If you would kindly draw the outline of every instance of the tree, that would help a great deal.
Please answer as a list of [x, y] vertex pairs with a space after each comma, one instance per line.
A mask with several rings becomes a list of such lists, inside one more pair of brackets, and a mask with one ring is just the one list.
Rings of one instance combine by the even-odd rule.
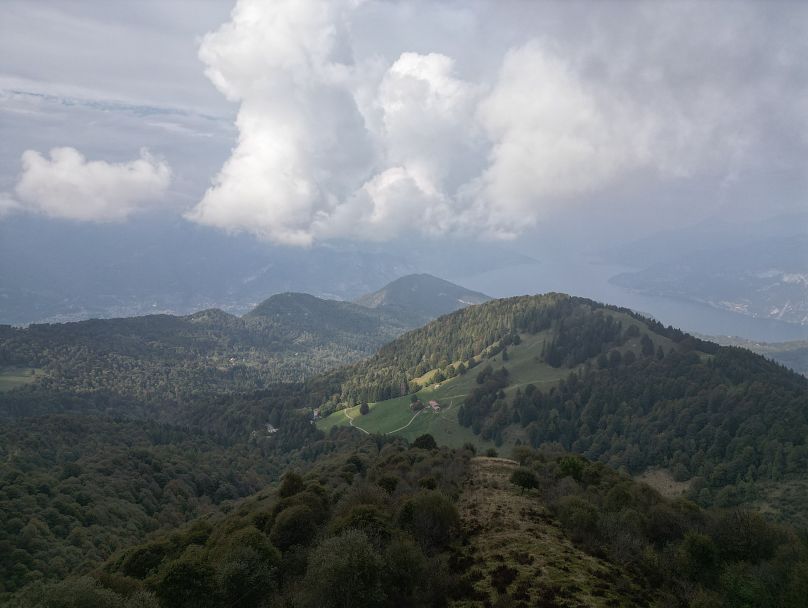
[[510, 477], [510, 482], [520, 487], [522, 494], [526, 488], [528, 490], [538, 487], [538, 480], [535, 474], [530, 470], [521, 466], [513, 472]]
[[305, 605], [320, 608], [373, 608], [382, 604], [385, 597], [381, 582], [383, 562], [364, 533], [357, 530], [347, 530], [340, 535], [325, 540], [312, 552], [309, 561], [304, 584]]
[[288, 507], [277, 516], [270, 532], [270, 539], [274, 545], [283, 550], [287, 549], [294, 545], [305, 545], [311, 540], [316, 532], [317, 517], [309, 506], [299, 504]]
[[423, 553], [417, 545], [408, 539], [395, 539], [389, 544], [384, 553], [384, 564], [383, 573], [385, 588], [389, 590], [390, 597], [394, 598], [396, 606], [407, 607], [421, 604], [414, 597], [419, 590], [429, 579], [428, 563]]
[[215, 555], [218, 566], [216, 578], [217, 586], [227, 604], [248, 607], [257, 606], [276, 586], [278, 572], [281, 561], [281, 556], [278, 550], [272, 546], [266, 536], [253, 526], [248, 526], [226, 537], [226, 545], [217, 550]]
[[370, 411], [369, 404], [365, 401], [363, 401], [361, 405], [359, 410], [361, 415], [367, 415]]
[[392, 495], [395, 491], [399, 483], [399, 478], [391, 475], [387, 475], [379, 479], [377, 483], [386, 493]]
[[215, 605], [217, 597], [216, 590], [214, 586], [215, 576], [213, 569], [198, 555], [192, 553], [172, 562], [163, 570], [156, 583], [155, 590], [162, 605], [168, 608], [182, 608], [205, 607]]
[[430, 450], [438, 448], [436, 442], [434, 438], [431, 434], [425, 434], [416, 438], [413, 442], [412, 447], [417, 448]]
[[653, 342], [650, 338], [647, 333], [643, 333], [641, 340], [641, 347], [643, 356], [654, 356], [654, 346]]
[[278, 493], [281, 498], [288, 498], [303, 491], [305, 487], [302, 477], [297, 473], [291, 471], [286, 473], [283, 477]]

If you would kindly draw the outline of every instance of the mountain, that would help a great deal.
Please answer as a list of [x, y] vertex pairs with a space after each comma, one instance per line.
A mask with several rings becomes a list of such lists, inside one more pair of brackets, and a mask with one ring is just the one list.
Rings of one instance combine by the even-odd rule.
[[322, 299], [308, 294], [296, 293], [285, 293], [272, 296], [244, 315], [243, 319], [251, 323], [265, 323], [278, 326], [293, 327], [302, 334], [311, 332], [325, 336], [347, 335], [360, 336], [366, 341], [376, 344], [387, 341], [413, 327], [400, 318], [407, 315], [405, 310], [398, 315], [386, 310], [371, 310], [365, 307], [348, 302]]
[[[185, 316], [159, 315], [112, 319], [98, 319], [61, 324], [38, 324], [23, 328], [0, 326], [0, 412], [7, 414], [50, 411], [58, 394], [58, 411], [68, 406], [67, 394], [79, 399], [70, 409], [85, 407], [146, 415], [144, 408], [157, 408], [165, 417], [178, 403], [201, 394], [261, 390], [276, 382], [296, 382], [369, 356], [383, 344], [431, 318], [426, 306], [399, 299], [396, 304], [371, 308], [348, 302], [323, 299], [297, 292], [273, 295], [240, 317], [213, 308]], [[442, 286], [436, 298], [447, 292], [464, 294], [466, 290], [432, 277], [421, 283]], [[394, 285], [389, 292], [399, 293]]]
[[271, 294], [302, 291], [326, 299], [350, 300], [404, 274], [420, 272], [456, 277], [522, 263], [529, 259], [496, 245], [457, 241], [413, 240], [375, 245], [350, 242], [335, 242], [302, 249], [271, 245], [247, 235], [231, 235], [182, 220], [168, 222], [142, 217], [123, 223], [80, 225], [70, 222], [21, 215], [4, 218], [0, 225], [0, 323], [17, 324], [76, 321], [92, 318], [110, 318], [160, 313], [182, 315], [206, 308], [219, 308], [234, 314], [243, 314]]
[[392, 312], [405, 315], [422, 323], [440, 316], [470, 305], [483, 303], [492, 299], [484, 294], [466, 289], [460, 286], [428, 274], [412, 274], [397, 279], [376, 292], [366, 294], [355, 300], [355, 303], [368, 308]]
[[[387, 344], [371, 358], [330, 374], [332, 396], [320, 409], [327, 416], [317, 424], [323, 429], [346, 424], [368, 432], [389, 433], [410, 438], [429, 431], [443, 444], [458, 446], [469, 441], [482, 447], [555, 444], [636, 475], [655, 469], [683, 484], [688, 495], [705, 505], [757, 504], [775, 516], [808, 527], [808, 476], [808, 380], [773, 362], [745, 350], [703, 341], [629, 311], [561, 294], [500, 299], [444, 316]], [[365, 416], [355, 404], [369, 402]]]
[[758, 318], [773, 319], [804, 325], [808, 324], [808, 235], [784, 238], [755, 240], [723, 249], [709, 249], [655, 264], [640, 271], [620, 274], [610, 279], [614, 284], [650, 295], [680, 298], [706, 304], [712, 307]]

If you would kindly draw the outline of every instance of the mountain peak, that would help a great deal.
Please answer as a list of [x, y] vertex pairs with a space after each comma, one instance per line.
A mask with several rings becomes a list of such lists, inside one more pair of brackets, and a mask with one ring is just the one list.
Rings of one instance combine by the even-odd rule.
[[490, 297], [482, 293], [473, 291], [429, 274], [422, 273], [403, 276], [393, 281], [379, 290], [360, 297], [354, 302], [367, 308], [380, 309], [394, 309], [404, 311], [423, 319], [431, 319], [473, 304], [479, 304], [489, 301]]

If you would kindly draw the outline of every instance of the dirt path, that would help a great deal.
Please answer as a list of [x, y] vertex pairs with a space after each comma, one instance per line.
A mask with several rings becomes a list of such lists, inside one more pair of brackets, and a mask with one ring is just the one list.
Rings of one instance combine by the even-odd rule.
[[361, 427], [354, 425], [353, 420], [354, 420], [347, 412], [347, 410], [344, 411], [345, 416], [349, 421], [350, 426], [359, 430], [366, 434], [370, 434], [369, 432]]
[[385, 434], [392, 434], [405, 429], [410, 426], [415, 419], [423, 412], [426, 410], [422, 409], [415, 413], [408, 423], [405, 425], [394, 430], [388, 432]]

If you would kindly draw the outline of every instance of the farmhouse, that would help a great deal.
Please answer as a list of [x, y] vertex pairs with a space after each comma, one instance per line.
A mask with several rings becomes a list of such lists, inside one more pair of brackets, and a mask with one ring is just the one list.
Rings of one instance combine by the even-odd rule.
[[437, 412], [441, 410], [440, 406], [438, 402], [434, 400], [430, 400], [428, 403], [434, 412]]

